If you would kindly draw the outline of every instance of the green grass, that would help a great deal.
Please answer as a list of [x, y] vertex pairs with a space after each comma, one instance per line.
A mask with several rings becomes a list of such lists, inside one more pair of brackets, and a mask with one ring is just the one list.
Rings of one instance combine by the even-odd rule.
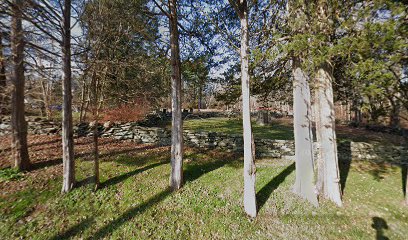
[[[230, 134], [242, 135], [242, 120], [238, 119], [220, 118], [208, 118], [206, 119], [188, 119], [183, 123], [186, 130], [217, 132], [223, 133]], [[253, 133], [255, 138], [264, 139], [293, 140], [293, 128], [285, 125], [278, 122], [273, 122], [271, 125], [261, 126], [254, 122], [252, 123]]]
[[32, 182], [31, 186], [13, 194], [1, 195], [0, 202], [0, 235], [2, 239], [96, 239], [100, 238], [113, 239], [373, 239], [378, 235], [383, 235], [391, 239], [404, 239], [408, 234], [408, 208], [402, 205], [401, 176], [400, 169], [388, 167], [378, 179], [369, 171], [360, 169], [366, 163], [359, 163], [360, 168], [352, 166], [347, 175], [343, 208], [339, 208], [328, 202], [323, 202], [319, 208], [315, 208], [295, 196], [291, 190], [294, 180], [294, 167], [292, 162], [281, 160], [258, 160], [257, 165], [257, 200], [260, 207], [258, 218], [252, 220], [245, 216], [242, 207], [242, 159], [236, 156], [211, 152], [207, 153], [188, 150], [185, 155], [184, 174], [186, 182], [183, 188], [175, 193], [168, 189], [170, 167], [168, 162], [169, 156], [168, 151], [158, 151], [154, 149], [127, 155], [118, 155], [101, 161], [101, 189], [95, 192], [89, 177], [92, 176], [92, 162], [77, 159], [77, 178], [81, 183], [71, 193], [60, 195], [61, 176], [57, 175], [50, 175], [48, 180], [39, 185], [34, 175], [26, 174], [23, 179], [14, 180], [8, 184], [18, 184], [22, 180]]

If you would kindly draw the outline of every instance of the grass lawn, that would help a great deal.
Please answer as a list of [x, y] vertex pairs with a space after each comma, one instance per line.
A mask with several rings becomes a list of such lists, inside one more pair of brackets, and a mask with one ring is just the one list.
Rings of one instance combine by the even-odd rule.
[[[339, 124], [336, 128], [336, 132], [338, 140], [343, 141], [369, 142], [370, 143], [380, 143], [388, 145], [391, 143], [395, 145], [400, 145], [404, 139], [400, 136], [384, 133], [370, 131], [362, 128], [353, 128]], [[206, 119], [188, 119], [184, 121], [184, 128], [188, 130], [200, 131], [217, 132], [242, 135], [242, 119], [216, 118], [208, 118]], [[254, 120], [252, 123], [253, 133], [255, 138], [264, 139], [292, 140], [294, 139], [293, 124], [291, 119], [277, 119], [268, 125], [262, 126], [258, 125]]]
[[[79, 186], [66, 195], [60, 195], [61, 181], [61, 164], [43, 165], [32, 172], [19, 174], [6, 169], [0, 170], [0, 239], [97, 239], [101, 238], [110, 239], [375, 239], [384, 236], [390, 239], [405, 239], [408, 234], [408, 207], [402, 205], [401, 169], [389, 166], [379, 166], [364, 162], [353, 162], [350, 169], [342, 167], [343, 178], [347, 177], [344, 192], [344, 207], [339, 208], [324, 200], [319, 208], [315, 208], [297, 197], [290, 191], [294, 181], [294, 163], [279, 159], [265, 159], [257, 160], [257, 199], [260, 210], [258, 217], [252, 220], [244, 215], [242, 205], [242, 157], [213, 151], [202, 152], [192, 149], [185, 150], [184, 174], [186, 183], [179, 192], [169, 192], [168, 185], [170, 168], [168, 147], [156, 147], [125, 142], [128, 149], [117, 150], [112, 147], [113, 143], [102, 141], [101, 188], [95, 192], [91, 180], [93, 163], [84, 154], [76, 160]], [[84, 142], [77, 142], [77, 155], [92, 149], [91, 142]], [[53, 142], [45, 139], [43, 146], [39, 143], [33, 144], [30, 148], [38, 147], [38, 152], [50, 147], [48, 143]]]
[[[217, 132], [232, 134], [242, 135], [242, 120], [238, 119], [220, 118], [209, 118], [205, 119], [188, 119], [184, 121], [183, 125], [186, 130], [202, 131]], [[266, 139], [270, 139], [291, 140], [294, 138], [293, 131], [293, 127], [289, 125], [276, 121], [270, 125], [262, 126], [259, 125], [254, 122], [252, 122], [253, 133], [255, 138]]]

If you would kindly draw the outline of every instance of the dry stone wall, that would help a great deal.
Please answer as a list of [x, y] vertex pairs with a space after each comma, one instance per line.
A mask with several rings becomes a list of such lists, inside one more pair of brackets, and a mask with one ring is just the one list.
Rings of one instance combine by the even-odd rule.
[[[407, 148], [397, 146], [359, 142], [341, 141], [338, 145], [339, 158], [345, 160], [360, 160], [383, 161], [399, 164], [408, 161], [408, 153]], [[129, 140], [141, 143], [155, 144], [163, 146], [170, 145], [171, 141], [171, 132], [167, 129], [155, 127], [144, 127], [136, 123], [112, 124], [108, 122], [98, 126], [98, 132], [100, 137], [108, 137], [123, 140]], [[243, 152], [243, 140], [241, 135], [231, 135], [223, 133], [184, 130], [184, 141], [187, 146], [211, 149], [217, 149], [230, 152]], [[256, 153], [258, 157], [285, 158], [293, 159], [294, 153], [294, 141], [290, 140], [255, 139]], [[32, 134], [61, 134], [61, 127], [59, 123], [38, 119], [34, 119], [28, 122], [28, 131]], [[93, 132], [89, 123], [82, 123], [74, 126], [74, 132], [75, 136], [92, 136]], [[9, 122], [2, 120], [0, 123], [0, 136], [10, 134], [10, 126]], [[316, 146], [315, 152], [318, 151]]]

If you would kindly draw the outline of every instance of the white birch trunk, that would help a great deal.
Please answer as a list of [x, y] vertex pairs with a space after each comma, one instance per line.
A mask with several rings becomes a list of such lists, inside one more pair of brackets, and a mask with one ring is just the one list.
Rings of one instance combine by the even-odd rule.
[[256, 181], [256, 168], [254, 160], [254, 149], [252, 132], [250, 114], [250, 88], [249, 65], [249, 41], [247, 7], [246, 1], [243, 1], [242, 6], [243, 11], [240, 16], [241, 28], [241, 48], [240, 52], [241, 60], [241, 70], [242, 98], [243, 128], [244, 150], [244, 205], [245, 212], [251, 217], [256, 217], [257, 214], [255, 185]]
[[172, 189], [176, 190], [180, 189], [183, 183], [183, 139], [182, 130], [183, 132], [182, 123], [181, 100], [181, 73], [180, 66], [181, 68], [179, 48], [179, 37], [177, 25], [177, 19], [176, 0], [169, 0], [170, 19], [169, 17], [170, 25], [170, 32], [171, 54], [172, 76], [171, 74], [172, 86], [172, 133], [171, 156], [171, 169], [170, 184]]
[[319, 169], [318, 180], [323, 186], [323, 192], [319, 192], [339, 206], [342, 206], [339, 169], [338, 164], [337, 146], [335, 128], [335, 116], [334, 111], [333, 90], [332, 86], [333, 78], [330, 72], [330, 67], [326, 64], [317, 70], [316, 78], [317, 82], [316, 91], [316, 97], [318, 104], [319, 115], [316, 116], [317, 121], [316, 125], [320, 150], [319, 151], [319, 162], [320, 160]]
[[293, 85], [293, 100], [294, 122], [295, 151], [296, 169], [296, 178], [294, 188], [294, 192], [301, 196], [302, 198], [306, 199], [316, 207], [318, 204], [317, 197], [315, 192], [314, 181], [313, 144], [313, 136], [311, 126], [312, 119], [311, 118], [312, 114], [310, 90], [307, 76], [305, 74], [300, 67], [300, 61], [296, 57], [293, 61], [293, 74], [294, 78]]
[[68, 192], [72, 189], [75, 182], [74, 148], [73, 143], [73, 134], [72, 111], [72, 99], [71, 56], [71, 46], [70, 42], [71, 38], [70, 22], [71, 14], [71, 0], [64, 0], [63, 21], [63, 36], [62, 47], [63, 69], [63, 84], [62, 88], [63, 94], [63, 108], [62, 131], [63, 164], [63, 181], [62, 192]]

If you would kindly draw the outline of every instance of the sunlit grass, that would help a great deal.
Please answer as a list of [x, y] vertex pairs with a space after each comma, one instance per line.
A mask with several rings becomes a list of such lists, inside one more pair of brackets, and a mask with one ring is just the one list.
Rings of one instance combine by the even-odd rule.
[[[77, 160], [77, 178], [81, 184], [69, 194], [60, 195], [61, 176], [51, 177], [39, 187], [37, 183], [16, 193], [4, 196], [0, 200], [0, 236], [4, 239], [26, 238], [31, 239], [91, 239], [95, 238], [118, 239], [291, 239], [374, 239], [379, 235], [394, 239], [404, 239], [408, 234], [408, 208], [402, 205], [401, 173], [399, 168], [391, 167], [378, 178], [366, 171], [353, 167], [347, 173], [346, 186], [344, 192], [344, 207], [339, 208], [328, 202], [323, 202], [319, 208], [315, 208], [294, 195], [291, 190], [294, 180], [294, 167], [292, 162], [278, 159], [257, 161], [257, 199], [259, 208], [259, 216], [253, 221], [243, 214], [242, 203], [242, 160], [239, 156], [210, 152], [186, 151], [184, 168], [185, 186], [180, 190], [172, 193], [168, 188], [169, 174], [170, 170], [168, 149], [161, 150], [151, 149], [124, 155], [118, 155], [104, 159], [101, 163], [101, 188], [95, 192], [92, 183], [92, 161]], [[27, 181], [34, 180], [27, 174], [22, 177]], [[8, 184], [19, 184], [20, 179], [13, 180]]]
[[[230, 134], [242, 135], [242, 120], [238, 119], [220, 118], [209, 118], [205, 119], [187, 119], [184, 123], [184, 128], [187, 130], [201, 131], [216, 132]], [[293, 127], [285, 125], [276, 121], [268, 125], [261, 126], [252, 121], [252, 125], [253, 133], [255, 138], [264, 139], [268, 139], [293, 140]]]

